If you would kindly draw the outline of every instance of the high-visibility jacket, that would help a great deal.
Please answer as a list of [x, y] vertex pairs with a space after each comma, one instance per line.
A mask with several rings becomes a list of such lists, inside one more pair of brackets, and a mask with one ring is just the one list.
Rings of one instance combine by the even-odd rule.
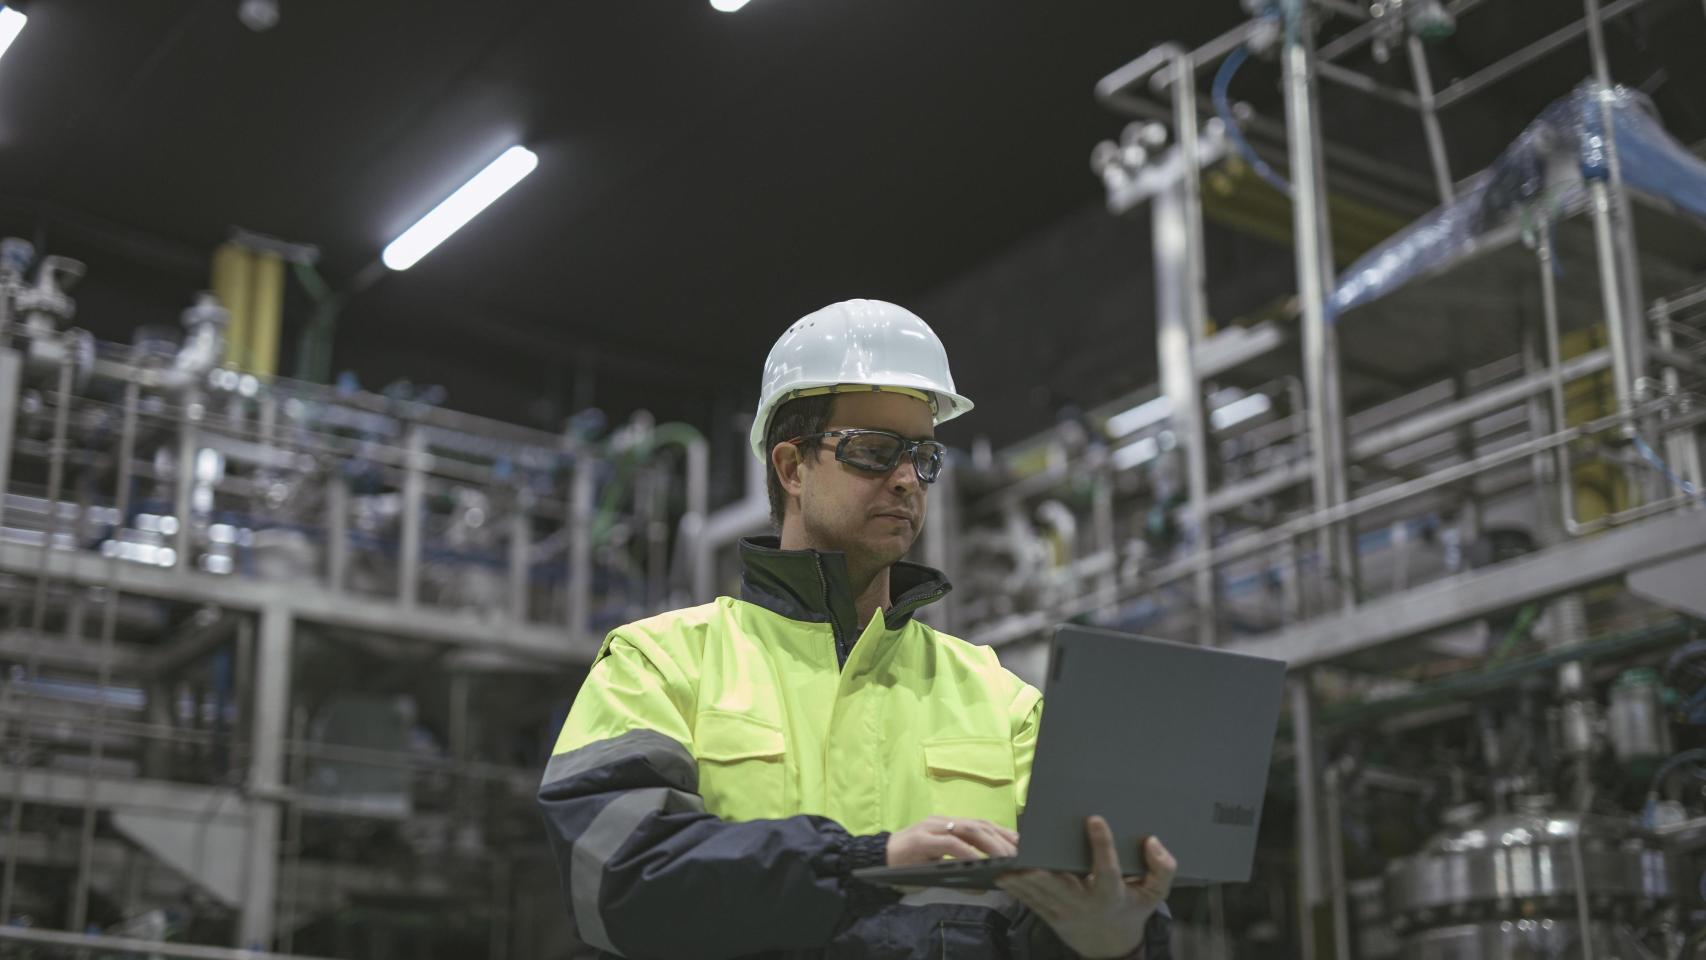
[[[890, 568], [892, 606], [860, 630], [841, 553], [779, 550], [773, 537], [742, 541], [742, 595], [628, 624], [608, 635], [561, 731], [538, 793], [570, 910], [586, 944], [625, 957], [845, 956], [850, 957], [1073, 957], [1042, 921], [1005, 895], [927, 891], [906, 897], [850, 879], [852, 869], [884, 863], [888, 834], [932, 815], [986, 819], [1014, 828], [1026, 794], [1042, 704], [1039, 692], [1000, 666], [993, 651], [940, 633], [913, 616], [951, 588], [936, 570], [903, 562]], [[1145, 960], [1165, 960], [1167, 929], [1163, 911], [1145, 932]]]

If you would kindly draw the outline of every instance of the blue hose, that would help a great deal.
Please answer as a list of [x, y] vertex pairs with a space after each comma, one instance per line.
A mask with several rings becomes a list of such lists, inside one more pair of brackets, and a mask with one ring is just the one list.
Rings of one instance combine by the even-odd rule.
[[1706, 502], [1706, 495], [1693, 484], [1676, 473], [1672, 467], [1657, 455], [1657, 454], [1639, 435], [1633, 437], [1633, 443], [1640, 456], [1656, 469], [1663, 473], [1668, 480], [1686, 494]]
[[1248, 58], [1250, 50], [1245, 46], [1238, 46], [1222, 63], [1216, 73], [1211, 88], [1211, 96], [1217, 114], [1222, 121], [1228, 138], [1243, 158], [1259, 176], [1288, 198], [1292, 196], [1292, 188], [1288, 181], [1277, 172], [1253, 150], [1245, 138], [1233, 114], [1228, 97], [1228, 88], [1233, 77]]

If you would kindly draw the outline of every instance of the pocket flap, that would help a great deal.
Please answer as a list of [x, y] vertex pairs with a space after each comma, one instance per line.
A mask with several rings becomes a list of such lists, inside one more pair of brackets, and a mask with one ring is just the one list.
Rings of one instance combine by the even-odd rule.
[[785, 753], [785, 740], [782, 730], [766, 722], [738, 714], [709, 711], [700, 714], [696, 722], [694, 750], [697, 759], [725, 762], [753, 759], [781, 760]]
[[1008, 740], [993, 738], [953, 738], [926, 741], [923, 745], [927, 771], [933, 776], [970, 778], [996, 784], [1012, 782], [1015, 775], [1012, 743]]

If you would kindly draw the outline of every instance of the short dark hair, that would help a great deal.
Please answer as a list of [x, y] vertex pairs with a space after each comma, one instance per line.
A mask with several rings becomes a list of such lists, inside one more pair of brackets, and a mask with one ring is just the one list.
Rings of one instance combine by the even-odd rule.
[[[833, 393], [789, 400], [778, 407], [772, 416], [765, 434], [764, 457], [771, 517], [774, 527], [779, 531], [783, 521], [787, 498], [769, 455], [777, 444], [794, 438], [823, 432], [829, 424], [835, 398]], [[800, 445], [802, 456], [813, 452], [821, 445], [821, 440], [809, 440]]]

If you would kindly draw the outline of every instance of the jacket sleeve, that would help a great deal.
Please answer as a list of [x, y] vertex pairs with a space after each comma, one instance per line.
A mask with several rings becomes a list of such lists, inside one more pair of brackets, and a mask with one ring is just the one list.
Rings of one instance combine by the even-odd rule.
[[[1040, 692], [1026, 683], [1013, 703], [1014, 732], [1015, 786], [1018, 793], [1019, 809], [1023, 810], [1029, 786], [1042, 708]], [[1065, 945], [1041, 917], [1021, 906], [1012, 928], [1012, 953], [1017, 957], [1032, 960], [1075, 960], [1079, 956]], [[1147, 923], [1140, 946], [1129, 957], [1144, 960], [1171, 960], [1171, 914], [1164, 901]]]
[[832, 820], [812, 816], [730, 823], [706, 812], [698, 790], [698, 767], [691, 751], [692, 689], [662, 651], [642, 636], [611, 635], [576, 699], [544, 773], [538, 799], [558, 865], [565, 898], [583, 941], [598, 949], [629, 957], [727, 957], [760, 951], [821, 946], [853, 918], [888, 901], [893, 896], [848, 878], [851, 870], [885, 861], [887, 834], [853, 837]]

